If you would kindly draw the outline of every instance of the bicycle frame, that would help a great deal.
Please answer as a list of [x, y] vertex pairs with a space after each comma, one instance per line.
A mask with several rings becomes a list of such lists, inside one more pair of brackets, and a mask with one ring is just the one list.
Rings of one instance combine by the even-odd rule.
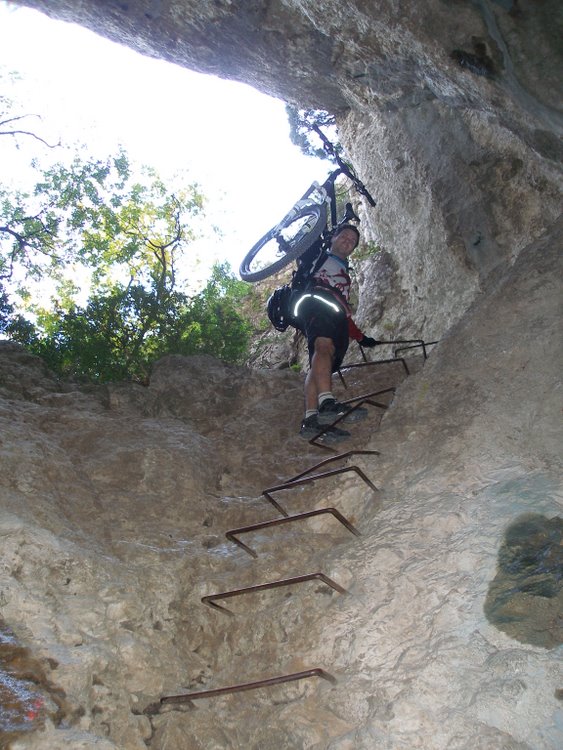
[[360, 222], [350, 202], [346, 203], [343, 217], [339, 220], [337, 213], [336, 181], [340, 175], [345, 175], [352, 183], [357, 191], [366, 198], [371, 206], [375, 206], [375, 201], [351, 167], [343, 161], [335, 148], [319, 129], [315, 127], [324, 144], [325, 149], [337, 166], [328, 176], [322, 185], [317, 182], [312, 183], [308, 190], [293, 206], [280, 222], [262, 237], [244, 257], [239, 270], [242, 279], [251, 282], [259, 281], [276, 272], [293, 260], [297, 261], [312, 244], [319, 242], [327, 249], [337, 227], [349, 221]]
[[[377, 204], [364, 185], [357, 177], [350, 168], [341, 158], [338, 152], [322, 131], [316, 124], [311, 127], [318, 135], [328, 156], [334, 160], [338, 166], [327, 178], [321, 187], [318, 183], [313, 183], [309, 189], [294, 208], [306, 205], [306, 201], [316, 190], [322, 195], [322, 199], [319, 203], [326, 201], [329, 208], [330, 223], [329, 227], [329, 236], [339, 223], [337, 213], [336, 191], [335, 184], [338, 177], [343, 174], [350, 179], [360, 194], [364, 195], [372, 207]], [[359, 218], [355, 213], [352, 206], [348, 201], [340, 224], [353, 219], [359, 222]], [[326, 233], [326, 228], [322, 234]]]
[[[340, 167], [330, 174], [322, 185], [316, 182], [312, 184], [300, 200], [296, 202], [290, 211], [277, 226], [281, 228], [296, 215], [297, 215], [302, 208], [313, 203], [322, 204], [327, 203], [327, 224], [321, 235], [327, 241], [330, 236], [339, 223], [337, 212], [337, 205], [335, 184], [338, 177], [342, 174], [351, 177], [346, 168]], [[351, 203], [347, 202], [344, 214], [340, 221], [345, 222], [353, 219], [359, 222], [359, 217], [355, 214]]]
[[[336, 193], [335, 183], [337, 178], [342, 174], [344, 174], [349, 177], [346, 171], [341, 167], [331, 173], [323, 185], [329, 199], [330, 217], [330, 226], [332, 230], [338, 225]], [[359, 221], [359, 219], [353, 210], [351, 203], [347, 202], [344, 215], [341, 221], [344, 222], [353, 219]]]

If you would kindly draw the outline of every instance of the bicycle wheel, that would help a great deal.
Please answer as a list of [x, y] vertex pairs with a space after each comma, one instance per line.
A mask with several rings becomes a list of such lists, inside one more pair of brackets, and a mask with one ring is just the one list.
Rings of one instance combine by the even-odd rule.
[[305, 252], [320, 235], [326, 226], [327, 216], [327, 208], [325, 203], [306, 205], [293, 215], [291, 211], [288, 217], [262, 237], [245, 256], [239, 268], [239, 273], [242, 279], [249, 282], [256, 282], [264, 279], [280, 270]]

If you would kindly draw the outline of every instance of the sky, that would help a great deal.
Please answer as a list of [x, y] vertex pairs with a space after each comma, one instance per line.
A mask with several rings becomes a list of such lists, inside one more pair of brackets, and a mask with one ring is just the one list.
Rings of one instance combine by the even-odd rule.
[[[84, 143], [91, 154], [100, 158], [115, 153], [121, 144], [134, 160], [154, 167], [172, 185], [178, 172], [187, 170], [189, 182], [197, 182], [208, 200], [207, 211], [210, 223], [220, 226], [222, 239], [205, 240], [198, 248], [207, 261], [228, 260], [235, 271], [247, 250], [288, 211], [314, 179], [322, 182], [331, 168], [328, 162], [304, 156], [290, 141], [284, 104], [243, 84], [196, 73], [166, 62], [145, 57], [76, 25], [53, 20], [38, 12], [0, 0], [0, 66], [1, 92], [18, 102], [18, 111], [39, 114], [42, 120], [29, 119], [28, 126], [51, 142]], [[19, 184], [33, 155], [49, 158], [41, 144], [24, 141], [17, 152], [11, 138], [0, 139], [0, 180]], [[18, 71], [22, 78], [8, 90], [6, 72]]]

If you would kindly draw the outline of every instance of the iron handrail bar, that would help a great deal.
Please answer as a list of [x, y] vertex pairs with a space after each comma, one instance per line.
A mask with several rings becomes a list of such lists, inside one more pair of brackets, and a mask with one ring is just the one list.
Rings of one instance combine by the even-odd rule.
[[[368, 403], [382, 409], [386, 410], [389, 405], [372, 400], [372, 397], [390, 392], [395, 393], [397, 388], [393, 387], [388, 387], [390, 388], [383, 389], [346, 400], [342, 403], [348, 404], [357, 401], [352, 408], [352, 411], [359, 407], [364, 403]], [[347, 415], [343, 415], [337, 420], [345, 419]]]
[[193, 700], [208, 698], [224, 695], [237, 692], [241, 692], [303, 679], [311, 677], [319, 677], [328, 681], [332, 684], [337, 684], [337, 680], [332, 675], [321, 668], [314, 668], [303, 671], [236, 685], [209, 690], [161, 697], [160, 704], [181, 703], [187, 703], [191, 704]]
[[310, 476], [304, 477], [294, 481], [269, 488], [263, 491], [262, 495], [285, 517], [289, 515], [281, 505], [272, 497], [270, 493], [280, 491], [287, 489], [292, 489], [298, 486], [311, 483], [315, 481], [348, 472], [354, 472], [373, 490], [377, 492], [379, 490], [360, 468], [354, 465], [349, 467], [342, 467]]
[[325, 514], [333, 515], [343, 526], [356, 536], [361, 536], [361, 534], [336, 508], [323, 508], [289, 516], [234, 529], [227, 531], [225, 535], [228, 540], [234, 543], [253, 557], [257, 559], [258, 555], [254, 550], [239, 539], [237, 535], [257, 531], [287, 523], [306, 519]]
[[216, 599], [224, 599], [251, 593], [255, 593], [266, 590], [287, 586], [294, 585], [312, 580], [319, 580], [339, 593], [344, 594], [350, 593], [347, 590], [321, 572], [317, 572], [288, 578], [228, 591], [205, 596], [201, 598], [202, 603], [234, 617], [234, 613], [222, 606], [216, 603]]
[[[418, 338], [413, 339], [408, 339], [386, 340], [378, 340], [377, 345], [382, 345], [403, 344], [409, 344], [414, 343], [423, 344], [425, 340]], [[362, 348], [363, 351], [363, 347]]]

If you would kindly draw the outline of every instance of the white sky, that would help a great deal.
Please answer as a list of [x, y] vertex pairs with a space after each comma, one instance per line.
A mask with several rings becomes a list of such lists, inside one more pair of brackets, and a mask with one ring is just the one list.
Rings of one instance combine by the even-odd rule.
[[[304, 156], [289, 140], [289, 129], [283, 103], [260, 93], [246, 85], [205, 76], [165, 62], [144, 57], [76, 25], [51, 20], [42, 13], [0, 1], [0, 77], [3, 93], [18, 102], [19, 111], [40, 114], [42, 119], [40, 126], [32, 119], [28, 127], [52, 141], [86, 143], [90, 154], [101, 158], [114, 153], [120, 143], [134, 160], [155, 167], [162, 176], [170, 179], [179, 170], [189, 170], [189, 182], [197, 181], [208, 200], [207, 210], [211, 222], [221, 227], [224, 237], [202, 249], [210, 259], [228, 259], [235, 272], [245, 252], [284, 215], [314, 179], [324, 181], [330, 163]], [[0, 137], [0, 178], [4, 183], [22, 175], [33, 154], [45, 154], [45, 149], [23, 140], [17, 154], [11, 137]], [[7, 70], [17, 71], [23, 80], [8, 91], [5, 76]]]

